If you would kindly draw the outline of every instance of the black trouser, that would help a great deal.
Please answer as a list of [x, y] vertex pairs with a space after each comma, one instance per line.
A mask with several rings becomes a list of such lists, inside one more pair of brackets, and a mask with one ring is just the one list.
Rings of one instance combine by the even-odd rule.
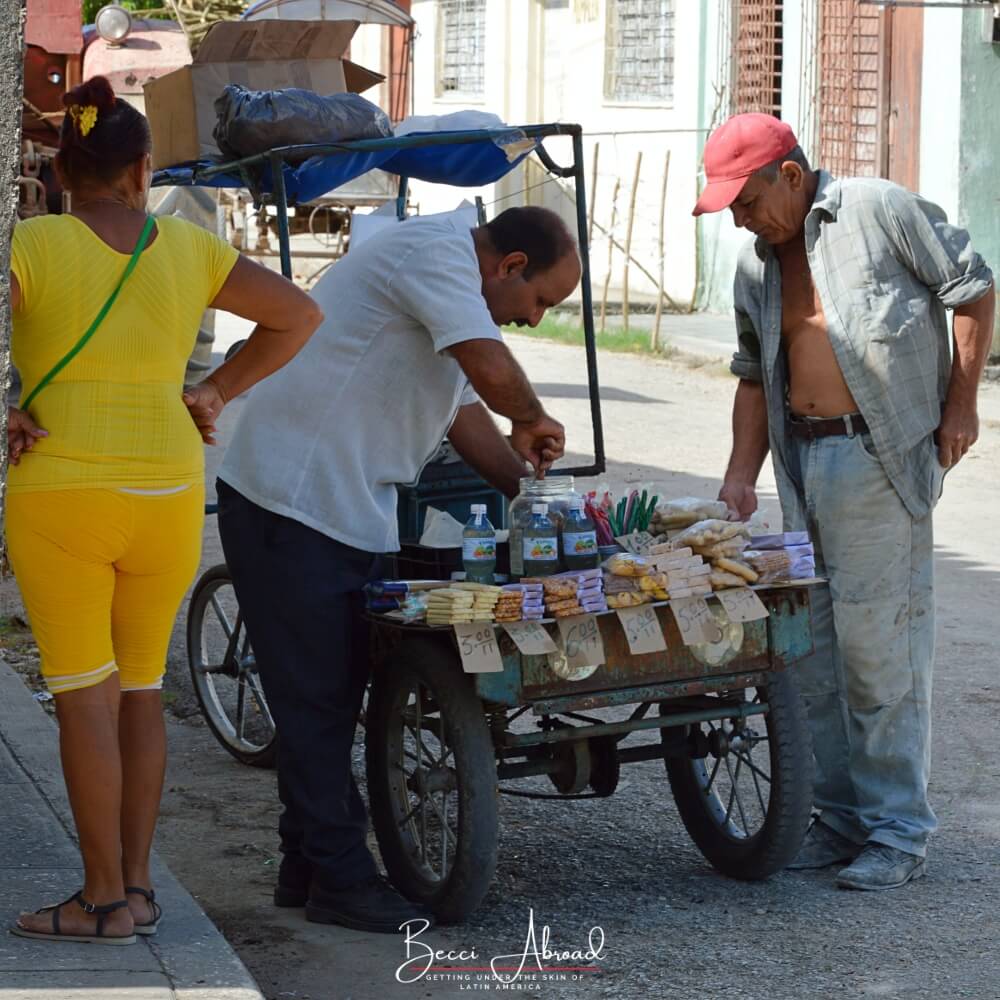
[[278, 791], [284, 810], [279, 822], [281, 850], [292, 861], [301, 856], [314, 865], [314, 877], [326, 888], [341, 888], [375, 875], [376, 865], [366, 845], [367, 813], [351, 772], [353, 738], [369, 671], [368, 630], [362, 614], [364, 584], [379, 574], [381, 558], [337, 542], [294, 520], [270, 512], [253, 503], [225, 483], [217, 481], [220, 537], [278, 733]]

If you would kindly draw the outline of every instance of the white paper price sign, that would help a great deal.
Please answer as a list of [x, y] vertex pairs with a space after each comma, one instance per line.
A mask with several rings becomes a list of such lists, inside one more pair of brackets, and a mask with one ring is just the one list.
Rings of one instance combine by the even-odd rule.
[[472, 673], [489, 672], [503, 672], [503, 665], [492, 623], [473, 623], [456, 623], [454, 627], [464, 671]]
[[642, 605], [635, 607], [619, 609], [617, 613], [626, 636], [631, 654], [650, 653], [667, 650], [666, 642], [658, 618], [656, 608], [651, 605]]
[[536, 621], [522, 621], [511, 623], [505, 623], [503, 627], [522, 654], [529, 655], [540, 655], [557, 651], [557, 646], [543, 625]]
[[719, 591], [715, 593], [731, 622], [746, 622], [763, 619], [769, 617], [769, 612], [756, 593], [748, 587], [740, 587]]
[[592, 614], [570, 618], [563, 618], [558, 620], [559, 627], [568, 668], [573, 669], [603, 664], [605, 660], [603, 642], [596, 617]]
[[671, 600], [670, 605], [684, 644], [693, 645], [708, 642], [718, 642], [722, 636], [722, 630], [707, 603], [702, 597], [696, 596]]

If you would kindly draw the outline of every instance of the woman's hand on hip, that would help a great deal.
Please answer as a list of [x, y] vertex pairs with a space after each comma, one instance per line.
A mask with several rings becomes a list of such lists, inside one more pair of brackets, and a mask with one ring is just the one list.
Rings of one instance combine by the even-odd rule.
[[215, 423], [227, 402], [218, 386], [210, 379], [206, 379], [183, 392], [183, 400], [205, 444], [213, 445], [217, 443], [215, 437], [217, 430]]
[[11, 464], [17, 465], [22, 454], [31, 449], [35, 442], [40, 439], [48, 436], [48, 432], [38, 427], [25, 411], [12, 407], [8, 407], [8, 423], [7, 436], [8, 456]]

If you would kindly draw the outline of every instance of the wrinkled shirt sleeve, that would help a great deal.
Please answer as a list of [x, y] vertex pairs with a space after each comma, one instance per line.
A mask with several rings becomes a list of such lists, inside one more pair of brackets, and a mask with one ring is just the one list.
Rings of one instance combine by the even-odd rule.
[[901, 188], [894, 187], [887, 190], [883, 200], [887, 216], [887, 230], [901, 263], [932, 291], [945, 307], [951, 309], [976, 301], [988, 292], [993, 284], [993, 275], [983, 258], [972, 248], [968, 231], [949, 224], [943, 210], [937, 205]]
[[737, 350], [733, 357], [730, 367], [731, 372], [739, 378], [759, 382], [763, 381], [760, 338], [745, 303], [740, 273], [737, 273], [734, 289], [735, 314], [737, 335]]

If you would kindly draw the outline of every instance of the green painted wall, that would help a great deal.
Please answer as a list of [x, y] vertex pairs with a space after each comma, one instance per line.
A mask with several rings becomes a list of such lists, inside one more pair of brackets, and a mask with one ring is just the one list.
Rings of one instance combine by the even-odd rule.
[[[969, 230], [974, 245], [985, 258], [996, 275], [1000, 276], [1000, 176], [996, 167], [1000, 160], [1000, 44], [991, 44], [983, 40], [984, 11], [972, 10], [964, 14], [962, 54], [961, 139], [959, 171], [959, 224]], [[1000, 353], [1000, 314], [994, 337], [994, 353]]]

